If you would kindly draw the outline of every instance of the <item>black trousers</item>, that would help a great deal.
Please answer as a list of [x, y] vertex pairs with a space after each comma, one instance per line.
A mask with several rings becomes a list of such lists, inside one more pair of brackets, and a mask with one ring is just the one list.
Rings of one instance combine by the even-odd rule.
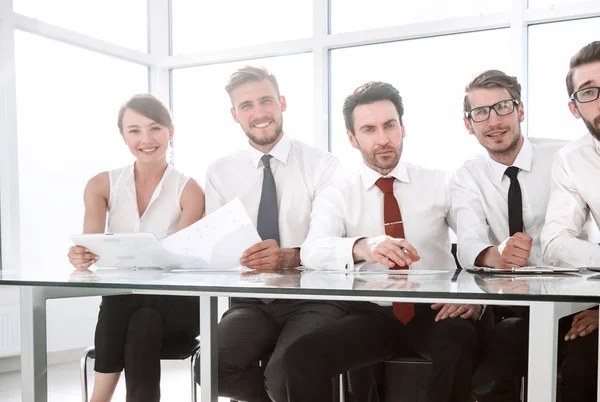
[[105, 373], [125, 372], [127, 402], [160, 402], [160, 369], [161, 349], [172, 348], [178, 344], [187, 344], [199, 335], [199, 301], [197, 297], [138, 295], [103, 296], [95, 333], [95, 371]]
[[[304, 335], [334, 322], [350, 313], [349, 303], [328, 301], [275, 300], [267, 304], [257, 299], [238, 299], [223, 317], [218, 326], [218, 379], [219, 395], [246, 402], [272, 402], [266, 389], [279, 388], [281, 380], [282, 358], [289, 345]], [[199, 365], [195, 369], [199, 375]]]
[[[431, 358], [433, 363], [429, 383], [427, 401], [432, 402], [466, 402], [470, 394], [472, 370], [478, 345], [478, 331], [476, 322], [459, 318], [434, 321], [437, 311], [431, 310], [430, 305], [415, 305], [416, 315], [406, 327], [394, 317], [391, 307], [383, 307], [370, 303], [356, 303], [353, 314], [304, 335], [289, 346], [283, 355], [281, 377], [277, 384], [267, 384], [275, 402], [331, 402], [331, 379], [346, 371], [364, 368], [406, 352]], [[355, 396], [353, 400], [364, 401], [364, 396]]]
[[[473, 393], [479, 402], [520, 402], [519, 391], [522, 377], [527, 375], [528, 364], [529, 316], [527, 315], [516, 317], [505, 318], [497, 324], [495, 329], [485, 335], [482, 359], [475, 371], [473, 379]], [[598, 354], [598, 330], [582, 338], [565, 342], [564, 337], [571, 327], [573, 316], [564, 317], [559, 323], [557, 400], [565, 402], [591, 402], [596, 401], [596, 393]]]

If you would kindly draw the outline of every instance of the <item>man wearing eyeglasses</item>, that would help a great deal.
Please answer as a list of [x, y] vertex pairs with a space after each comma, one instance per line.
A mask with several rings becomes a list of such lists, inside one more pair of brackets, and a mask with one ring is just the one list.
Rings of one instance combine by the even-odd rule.
[[[544, 228], [541, 235], [542, 247], [544, 258], [549, 264], [583, 267], [600, 267], [600, 245], [578, 238], [590, 213], [596, 222], [600, 224], [600, 187], [598, 183], [600, 175], [600, 41], [595, 41], [582, 48], [570, 61], [570, 69], [566, 78], [567, 90], [570, 97], [568, 106], [574, 117], [582, 119], [589, 133], [564, 147], [557, 155], [552, 168], [551, 195]], [[576, 373], [563, 378], [564, 386], [570, 392], [576, 390], [584, 396], [579, 399], [572, 399], [569, 394], [569, 401], [583, 401], [596, 400], [596, 389], [598, 346], [598, 309], [585, 311], [575, 315], [571, 328], [564, 339], [581, 339], [588, 347], [574, 350], [575, 343], [571, 341], [567, 342], [568, 353], [572, 358], [574, 367], [585, 364], [589, 367], [585, 375], [591, 378], [581, 388]]]
[[[497, 70], [487, 70], [476, 77], [467, 85], [463, 104], [465, 126], [470, 134], [474, 135], [487, 152], [483, 155], [467, 160], [451, 179], [452, 204], [456, 211], [459, 261], [463, 267], [478, 266], [508, 268], [543, 264], [540, 239], [550, 192], [550, 170], [555, 154], [567, 142], [540, 138], [527, 138], [523, 136], [520, 123], [524, 120], [525, 112], [521, 97], [521, 87], [516, 78]], [[473, 380], [473, 391], [479, 402], [499, 401], [506, 402], [519, 401], [521, 378], [527, 371], [527, 358], [529, 313], [526, 307], [504, 306], [491, 309], [495, 315], [496, 329], [487, 334], [481, 362], [475, 372]]]

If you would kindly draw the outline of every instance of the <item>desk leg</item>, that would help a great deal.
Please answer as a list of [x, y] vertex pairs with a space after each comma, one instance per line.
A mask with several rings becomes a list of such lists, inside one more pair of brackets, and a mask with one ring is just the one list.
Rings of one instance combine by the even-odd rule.
[[28, 287], [22, 287], [20, 290], [20, 318], [21, 340], [21, 375], [22, 397], [22, 402], [47, 402], [47, 372], [46, 327], [46, 300], [43, 294], [44, 289]]
[[200, 371], [201, 388], [200, 393], [202, 402], [218, 402], [218, 372], [217, 323], [218, 298], [210, 296], [200, 296], [200, 332], [201, 346], [200, 361], [201, 373]]
[[530, 307], [529, 351], [528, 382], [528, 402], [556, 402], [557, 353], [558, 320], [557, 303], [547, 302], [533, 302]]

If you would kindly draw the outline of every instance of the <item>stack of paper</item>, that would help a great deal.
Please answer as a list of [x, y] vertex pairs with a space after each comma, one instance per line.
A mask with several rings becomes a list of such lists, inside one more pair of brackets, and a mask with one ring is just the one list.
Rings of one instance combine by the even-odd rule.
[[158, 267], [166, 269], [210, 269], [219, 270], [238, 269], [240, 265], [239, 261], [244, 251], [261, 240], [244, 207], [240, 200], [237, 198], [188, 227], [160, 241], [151, 233], [94, 234], [76, 235], [71, 236], [74, 243], [87, 248], [100, 257], [95, 266], [118, 268], [139, 268]]
[[195, 261], [173, 261], [178, 266], [172, 265], [165, 268], [197, 268], [228, 269], [240, 267], [239, 261], [244, 251], [261, 240], [244, 207], [240, 200], [237, 198], [190, 226], [162, 240], [161, 243], [165, 250], [174, 256], [195, 258]]

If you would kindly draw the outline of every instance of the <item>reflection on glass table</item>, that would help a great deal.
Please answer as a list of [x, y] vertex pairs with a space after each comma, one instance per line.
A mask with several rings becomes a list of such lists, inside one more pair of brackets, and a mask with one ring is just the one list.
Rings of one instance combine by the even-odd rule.
[[453, 272], [436, 273], [429, 275], [397, 275], [386, 273], [340, 272], [309, 270], [304, 268], [263, 271], [241, 269], [237, 271], [165, 271], [161, 269], [103, 269], [75, 271], [65, 275], [47, 270], [35, 273], [20, 273], [4, 269], [0, 274], [0, 285], [16, 285], [77, 288], [116, 289], [146, 293], [159, 293], [163, 291], [171, 291], [219, 294], [223, 295], [252, 294], [277, 295], [283, 297], [299, 298], [304, 295], [309, 298], [334, 295], [347, 297], [349, 301], [355, 297], [362, 299], [392, 298], [397, 297], [466, 299], [495, 300], [513, 300], [583, 302], [596, 302], [600, 300], [600, 282], [586, 279], [598, 274], [584, 269], [580, 274], [542, 275], [476, 275], [463, 271], [453, 283]]

